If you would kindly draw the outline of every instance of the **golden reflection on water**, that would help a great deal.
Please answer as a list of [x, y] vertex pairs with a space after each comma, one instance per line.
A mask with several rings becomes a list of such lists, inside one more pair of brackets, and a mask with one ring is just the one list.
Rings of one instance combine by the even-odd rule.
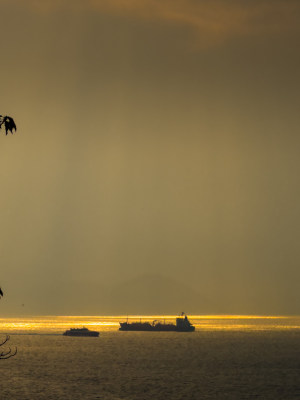
[[[129, 322], [138, 321], [148, 321], [159, 320], [169, 322], [175, 322], [176, 315], [166, 315], [138, 316], [140, 315], [128, 316], [121, 315], [119, 316], [50, 316], [28, 317], [4, 318], [0, 319], [0, 333], [11, 333], [38, 334], [42, 333], [47, 334], [60, 334], [72, 327], [88, 327], [89, 329], [101, 331], [117, 331], [119, 327], [119, 322], [126, 321], [128, 317]], [[207, 330], [276, 330], [300, 329], [300, 316], [283, 316], [235, 315], [193, 315], [188, 318], [196, 326], [196, 331]]]

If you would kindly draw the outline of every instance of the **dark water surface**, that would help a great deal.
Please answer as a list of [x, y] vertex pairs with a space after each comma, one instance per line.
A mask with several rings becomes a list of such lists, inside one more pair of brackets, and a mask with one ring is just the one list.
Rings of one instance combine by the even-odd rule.
[[17, 333], [11, 328], [11, 345], [18, 346], [18, 353], [16, 357], [0, 362], [1, 383], [0, 394], [3, 400], [77, 399], [128, 400], [166, 399], [183, 400], [221, 399], [240, 400], [245, 399], [300, 400], [300, 330], [295, 327], [291, 329], [200, 329], [197, 325], [197, 331], [193, 333], [159, 332], [118, 332], [115, 326], [108, 329], [104, 329], [99, 338], [81, 338], [65, 337], [60, 334], [46, 334], [45, 330], [37, 334]]

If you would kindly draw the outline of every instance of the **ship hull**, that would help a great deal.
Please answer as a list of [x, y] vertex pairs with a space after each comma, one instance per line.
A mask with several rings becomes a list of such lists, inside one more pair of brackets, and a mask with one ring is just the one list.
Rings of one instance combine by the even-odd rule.
[[195, 331], [195, 327], [192, 325], [185, 327], [180, 327], [173, 324], [158, 324], [152, 325], [149, 323], [131, 323], [123, 322], [125, 323], [120, 323], [120, 327], [119, 330], [122, 331], [136, 331], [157, 332], [191, 332]]
[[64, 332], [63, 334], [64, 336], [81, 337], [99, 337], [99, 332], [94, 332], [92, 331], [88, 333], [76, 333]]

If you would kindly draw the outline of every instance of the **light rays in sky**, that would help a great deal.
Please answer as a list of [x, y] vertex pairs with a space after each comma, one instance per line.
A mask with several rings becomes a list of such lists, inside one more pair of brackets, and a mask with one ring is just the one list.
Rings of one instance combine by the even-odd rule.
[[[5, 269], [0, 283], [8, 295], [1, 304], [1, 316], [63, 315], [174, 314], [183, 309], [192, 314], [234, 314], [299, 315], [300, 210], [299, 159], [300, 140], [298, 100], [300, 88], [299, 72], [300, 2], [294, 0], [1, 0], [3, 49], [2, 82], [3, 113], [15, 116], [18, 127], [16, 135], [2, 136], [0, 150], [1, 261]], [[89, 317], [36, 320], [29, 318], [18, 319], [8, 330], [59, 331], [76, 324], [117, 330], [119, 319]], [[284, 319], [210, 316], [195, 318], [202, 329], [244, 326], [289, 325]]]

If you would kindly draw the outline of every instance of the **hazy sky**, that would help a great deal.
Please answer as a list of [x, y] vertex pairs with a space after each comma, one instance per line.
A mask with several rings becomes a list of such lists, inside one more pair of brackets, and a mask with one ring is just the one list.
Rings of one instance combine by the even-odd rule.
[[300, 4], [298, 0], [20, 0], [0, 0], [1, 31], [1, 114], [13, 116], [18, 127], [16, 135], [0, 134], [0, 217], [1, 285], [5, 294], [1, 304], [1, 315], [38, 314], [93, 314], [176, 313], [184, 310], [189, 313], [223, 313], [300, 314], [300, 186], [299, 182], [300, 160], [299, 114], [300, 70], [299, 42], [300, 36]]

